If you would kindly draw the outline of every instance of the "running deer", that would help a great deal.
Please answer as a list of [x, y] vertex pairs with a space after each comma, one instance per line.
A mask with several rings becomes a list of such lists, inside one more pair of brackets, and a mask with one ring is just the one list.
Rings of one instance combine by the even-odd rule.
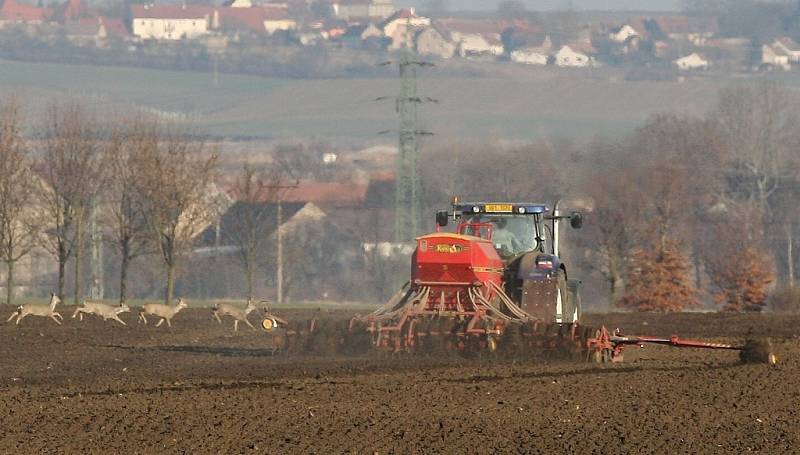
[[221, 316], [229, 315], [234, 319], [234, 332], [238, 331], [238, 325], [240, 321], [245, 323], [251, 328], [255, 330], [255, 328], [248, 319], [248, 314], [257, 308], [255, 304], [253, 304], [252, 299], [248, 299], [247, 304], [244, 309], [235, 305], [226, 303], [216, 303], [213, 305], [212, 316], [218, 321], [221, 326], [222, 323]]
[[16, 324], [18, 325], [22, 319], [29, 315], [45, 317], [48, 317], [55, 321], [58, 325], [62, 325], [59, 319], [63, 320], [63, 317], [57, 312], [55, 310], [56, 305], [62, 301], [53, 293], [51, 293], [50, 303], [46, 305], [42, 304], [36, 304], [28, 303], [20, 305], [15, 312], [8, 318], [7, 322], [9, 322], [16, 317]]
[[78, 307], [73, 314], [72, 318], [78, 317], [81, 322], [84, 314], [93, 314], [101, 317], [105, 320], [112, 319], [124, 325], [128, 325], [118, 317], [119, 313], [129, 312], [130, 308], [126, 304], [121, 302], [119, 305], [111, 305], [95, 302], [84, 301], [82, 307]]
[[181, 310], [188, 307], [187, 303], [184, 302], [182, 298], [179, 298], [177, 304], [173, 306], [171, 305], [150, 303], [143, 305], [142, 309], [139, 314], [139, 320], [147, 325], [147, 320], [145, 316], [146, 315], [156, 316], [162, 318], [156, 325], [157, 328], [165, 321], [167, 322], [167, 326], [171, 328], [171, 319]]

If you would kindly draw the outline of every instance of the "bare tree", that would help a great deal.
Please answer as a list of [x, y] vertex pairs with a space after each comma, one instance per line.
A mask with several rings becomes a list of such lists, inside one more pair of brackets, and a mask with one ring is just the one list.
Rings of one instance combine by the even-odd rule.
[[32, 172], [28, 146], [22, 136], [19, 105], [13, 100], [0, 107], [0, 257], [7, 267], [6, 286], [6, 303], [11, 305], [13, 300], [14, 270], [15, 264], [29, 253], [37, 244], [41, 230], [40, 220], [36, 220], [35, 191], [38, 181]]
[[139, 190], [144, 198], [145, 219], [166, 267], [166, 278], [165, 303], [170, 304], [173, 298], [176, 271], [182, 257], [190, 250], [196, 237], [218, 214], [207, 205], [207, 191], [213, 179], [217, 163], [217, 154], [207, 154], [204, 142], [190, 138], [186, 131], [174, 127], [160, 128], [158, 146], [145, 148], [142, 158], [137, 164], [140, 181]]
[[239, 260], [245, 272], [247, 284], [247, 299], [253, 299], [255, 274], [263, 248], [269, 238], [268, 234], [274, 226], [273, 213], [270, 204], [276, 200], [277, 192], [277, 185], [280, 179], [278, 175], [267, 176], [263, 171], [254, 169], [251, 165], [246, 163], [233, 183], [233, 195], [236, 204], [231, 208], [234, 212], [230, 219], [226, 230], [237, 249]]
[[81, 268], [83, 240], [83, 231], [86, 215], [102, 182], [104, 168], [98, 127], [94, 118], [85, 108], [78, 104], [52, 105], [46, 114], [41, 143], [42, 150], [36, 168], [49, 187], [40, 192], [53, 227], [43, 245], [55, 255], [58, 262], [58, 297], [63, 298], [66, 264], [73, 255], [75, 260], [75, 279], [74, 302], [78, 305], [81, 295]]
[[744, 86], [732, 86], [721, 91], [714, 117], [724, 143], [730, 168], [728, 194], [729, 199], [754, 204], [769, 217], [769, 198], [778, 188], [788, 174], [797, 172], [796, 167], [789, 164], [797, 164], [796, 149], [800, 142], [800, 128], [798, 124], [797, 110], [788, 90], [774, 83], [766, 82], [754, 87]]
[[127, 281], [129, 266], [136, 257], [149, 252], [153, 246], [146, 222], [143, 195], [139, 188], [141, 177], [138, 172], [143, 170], [139, 164], [145, 155], [158, 146], [158, 123], [140, 117], [124, 121], [125, 127], [117, 128], [113, 133], [106, 151], [108, 158], [109, 184], [106, 194], [107, 212], [111, 235], [120, 255], [120, 280], [119, 301], [125, 303], [127, 296]]
[[769, 243], [764, 246], [773, 248], [776, 257], [786, 257], [786, 262], [780, 275], [787, 281], [791, 281], [794, 273], [788, 263], [793, 256], [793, 228], [782, 224], [791, 222], [791, 218], [779, 217], [775, 209], [782, 199], [793, 198], [800, 180], [800, 163], [796, 151], [800, 143], [800, 128], [794, 95], [783, 87], [772, 82], [765, 82], [755, 86], [732, 86], [720, 92], [718, 105], [714, 113], [714, 120], [724, 141], [727, 186], [720, 195], [720, 199], [735, 212], [753, 206], [764, 218], [763, 222], [751, 224], [763, 231], [754, 234], [764, 236], [771, 233], [783, 240]]

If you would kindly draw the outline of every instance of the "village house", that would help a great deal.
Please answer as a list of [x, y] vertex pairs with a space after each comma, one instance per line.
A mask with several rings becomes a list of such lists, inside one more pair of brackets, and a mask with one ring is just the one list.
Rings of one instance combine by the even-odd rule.
[[717, 18], [713, 16], [689, 16], [677, 15], [675, 16], [664, 16], [653, 18], [653, 26], [657, 27], [659, 32], [670, 39], [678, 41], [687, 41], [697, 46], [701, 46], [705, 45], [706, 40], [717, 34], [719, 30], [719, 26]]
[[619, 43], [624, 43], [633, 37], [641, 37], [640, 33], [636, 31], [632, 25], [625, 24], [614, 30], [609, 33], [609, 39], [614, 42]]
[[288, 31], [297, 29], [297, 22], [289, 17], [288, 10], [277, 8], [261, 8], [263, 16], [263, 22], [262, 22], [264, 29], [270, 35], [278, 31]]
[[133, 35], [141, 39], [170, 40], [193, 39], [209, 34], [212, 28], [212, 8], [200, 6], [174, 5], [146, 5], [131, 5], [132, 24], [131, 29]]
[[775, 39], [771, 47], [773, 50], [778, 52], [787, 56], [789, 61], [793, 63], [797, 63], [800, 62], [800, 46], [793, 39], [786, 37]]
[[348, 27], [344, 34], [340, 37], [340, 41], [346, 46], [355, 49], [365, 49], [378, 50], [386, 48], [388, 40], [378, 26], [369, 22], [368, 24], [362, 24], [352, 25]]
[[391, 38], [391, 37], [395, 36], [396, 31], [400, 28], [429, 26], [432, 22], [429, 18], [417, 16], [413, 8], [399, 10], [383, 21], [380, 26], [384, 35]]
[[697, 53], [693, 53], [686, 56], [677, 59], [672, 62], [680, 69], [683, 70], [694, 70], [707, 69], [710, 65], [709, 61], [704, 58], [704, 57]]
[[447, 33], [433, 26], [418, 31], [415, 40], [416, 49], [418, 54], [427, 56], [431, 56], [443, 59], [452, 58], [456, 50], [456, 45], [447, 37]]
[[92, 18], [86, 18], [70, 21], [64, 24], [64, 32], [67, 39], [72, 43], [79, 46], [84, 46], [89, 45], [99, 47], [106, 47], [111, 39], [123, 40], [129, 37], [128, 30], [120, 19], [103, 17], [99, 16]]
[[569, 45], [564, 45], [558, 50], [554, 56], [554, 65], [561, 67], [589, 67], [592, 63], [591, 58], [587, 55], [574, 50]]
[[791, 62], [788, 54], [779, 47], [767, 45], [762, 45], [761, 50], [761, 64], [773, 68], [780, 69], [787, 71], [791, 69]]
[[288, 10], [285, 6], [271, 4], [262, 6], [254, 6], [248, 1], [237, 0], [220, 7], [173, 5], [131, 5], [132, 34], [141, 39], [171, 40], [190, 39], [197, 39], [218, 31], [229, 32], [246, 31], [257, 34], [272, 34], [279, 31], [297, 30], [297, 22], [289, 17]]
[[502, 23], [497, 23], [490, 21], [486, 21], [459, 19], [444, 19], [436, 22], [437, 27], [447, 33], [456, 47], [456, 53], [462, 57], [479, 57], [483, 56], [496, 57], [505, 53], [500, 34], [506, 25]]
[[376, 19], [381, 20], [390, 16], [395, 10], [392, 0], [334, 0], [332, 3], [334, 14], [339, 18], [352, 20], [361, 19]]
[[69, 0], [53, 8], [52, 20], [63, 26], [64, 33], [68, 41], [79, 46], [89, 46], [105, 47], [111, 39], [125, 39], [130, 36], [127, 28], [121, 19], [98, 15], [80, 0]]
[[549, 61], [553, 48], [549, 35], [546, 35], [541, 44], [537, 46], [531, 46], [517, 49], [510, 52], [509, 57], [512, 62], [533, 65], [547, 65]]
[[11, 25], [39, 25], [48, 21], [53, 13], [52, 9], [32, 6], [26, 4], [18, 3], [13, 0], [0, 0], [0, 28]]

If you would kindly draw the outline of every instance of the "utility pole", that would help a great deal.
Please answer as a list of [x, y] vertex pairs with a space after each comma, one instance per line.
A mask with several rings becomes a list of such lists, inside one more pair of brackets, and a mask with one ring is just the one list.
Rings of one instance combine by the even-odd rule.
[[[417, 137], [421, 135], [431, 135], [432, 133], [419, 130], [417, 124], [417, 104], [425, 102], [439, 102], [431, 98], [417, 96], [416, 71], [418, 67], [433, 66], [431, 63], [418, 60], [410, 39], [411, 34], [410, 30], [411, 26], [407, 23], [409, 40], [402, 52], [398, 65], [401, 82], [400, 92], [397, 97], [380, 97], [375, 100], [394, 98], [399, 119], [398, 140], [398, 157], [396, 167], [394, 238], [396, 243], [411, 242], [420, 232], [422, 224], [421, 203], [420, 205], [421, 193], [418, 172], [418, 162], [419, 150]], [[386, 62], [381, 65], [389, 65], [393, 62]], [[393, 131], [389, 129], [378, 134]]]
[[283, 227], [282, 198], [282, 190], [296, 188], [299, 186], [299, 181], [292, 185], [271, 185], [267, 187], [276, 190], [277, 216], [277, 223], [276, 236], [277, 243], [276, 266], [276, 301], [278, 304], [283, 303]]

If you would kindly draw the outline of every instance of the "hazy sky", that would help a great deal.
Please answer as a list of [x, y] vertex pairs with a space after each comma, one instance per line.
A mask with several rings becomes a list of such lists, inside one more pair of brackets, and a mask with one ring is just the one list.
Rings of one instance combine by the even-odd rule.
[[[675, 11], [680, 9], [681, 0], [552, 0], [518, 0], [527, 5], [528, 10], [551, 10], [566, 9], [571, 5], [574, 10], [631, 10], [642, 11], [646, 10], [663, 11]], [[494, 0], [444, 0], [450, 10], [495, 10], [498, 1]], [[429, 0], [395, 0], [395, 4], [399, 6], [410, 6], [419, 7], [425, 4]]]

